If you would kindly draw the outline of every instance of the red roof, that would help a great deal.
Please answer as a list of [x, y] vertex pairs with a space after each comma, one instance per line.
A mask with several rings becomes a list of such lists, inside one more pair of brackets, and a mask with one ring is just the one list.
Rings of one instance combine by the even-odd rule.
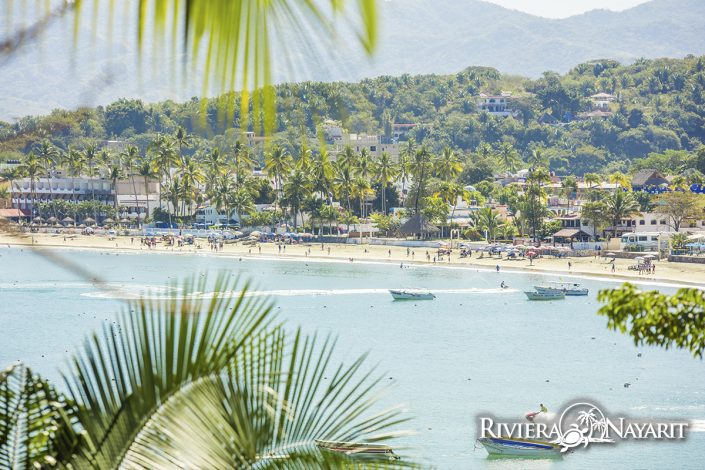
[[29, 215], [30, 214], [17, 208], [11, 208], [9, 209], [0, 209], [0, 217], [11, 218], [24, 217], [28, 217]]

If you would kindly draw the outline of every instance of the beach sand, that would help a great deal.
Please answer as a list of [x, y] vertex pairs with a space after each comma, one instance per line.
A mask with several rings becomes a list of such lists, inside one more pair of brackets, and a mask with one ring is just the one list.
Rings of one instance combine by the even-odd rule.
[[[198, 249], [193, 245], [166, 247], [159, 243], [152, 249], [142, 245], [139, 237], [118, 236], [111, 239], [105, 236], [88, 235], [40, 234], [27, 234], [21, 238], [0, 234], [0, 243], [4, 246], [20, 245], [37, 247], [78, 248], [109, 250], [127, 250], [151, 252], [165, 252], [177, 254], [196, 253], [204, 255], [245, 257], [254, 259], [258, 257], [288, 259], [316, 259], [343, 262], [378, 262], [400, 264], [434, 265], [433, 258], [436, 254], [435, 249], [427, 249], [432, 261], [426, 261], [426, 248], [410, 248], [416, 254], [407, 256], [407, 247], [371, 245], [317, 243], [288, 245], [280, 252], [275, 243], [264, 243], [257, 245], [244, 245], [240, 243], [226, 244], [222, 250], [212, 251], [205, 240], [198, 241], [202, 248]], [[527, 260], [513, 260], [486, 256], [479, 258], [474, 252], [471, 258], [459, 258], [458, 250], [454, 250], [449, 262], [446, 256], [443, 261], [436, 260], [435, 265], [495, 270], [498, 265], [501, 271], [521, 271], [560, 275], [592, 276], [617, 280], [626, 280], [680, 284], [705, 288], [705, 264], [677, 263], [656, 260], [656, 274], [641, 274], [627, 268], [635, 262], [629, 259], [616, 259], [614, 273], [609, 259], [588, 257], [558, 259], [551, 257], [535, 259], [532, 264]], [[568, 261], [572, 264], [569, 270]]]

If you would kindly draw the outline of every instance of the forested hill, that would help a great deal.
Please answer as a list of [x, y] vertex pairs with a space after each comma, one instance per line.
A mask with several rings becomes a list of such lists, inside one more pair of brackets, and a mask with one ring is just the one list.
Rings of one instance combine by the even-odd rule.
[[[627, 66], [606, 60], [580, 64], [565, 75], [549, 73], [536, 80], [506, 76], [490, 68], [470, 68], [452, 75], [386, 76], [355, 83], [330, 83], [310, 82], [282, 85], [277, 88], [277, 126], [274, 139], [296, 154], [304, 132], [313, 146], [317, 145], [321, 122], [327, 119], [339, 120], [349, 132], [389, 135], [394, 123], [412, 123], [417, 125], [407, 136], [438, 151], [447, 145], [473, 155], [471, 162], [508, 144], [526, 158], [539, 150], [557, 172], [580, 174], [598, 171], [626, 171], [646, 164], [680, 171], [693, 166], [694, 152], [705, 143], [705, 56], [680, 59], [641, 60]], [[15, 158], [31, 149], [47, 134], [59, 147], [84, 146], [86, 139], [119, 138], [135, 144], [144, 152], [156, 132], [173, 134], [180, 125], [200, 137], [195, 148], [222, 145], [226, 127], [215, 99], [209, 102], [207, 116], [201, 117], [198, 99], [180, 104], [170, 102], [147, 104], [135, 100], [121, 100], [106, 107], [86, 108], [76, 111], [56, 111], [46, 116], [25, 118], [14, 124], [0, 125], [0, 158]], [[511, 92], [515, 117], [502, 118], [478, 111], [479, 93], [496, 93]], [[583, 114], [595, 109], [590, 96], [600, 92], [613, 94], [607, 115], [590, 117]], [[237, 127], [240, 119], [236, 114], [233, 124]]]
[[[560, 20], [541, 18], [477, 0], [379, 0], [380, 38], [374, 60], [370, 61], [356, 48], [353, 33], [342, 27], [334, 44], [302, 44], [295, 36], [295, 28], [279, 28], [276, 37], [287, 46], [285, 53], [280, 50], [272, 70], [277, 83], [306, 80], [325, 81], [351, 81], [382, 75], [453, 73], [470, 65], [494, 67], [502, 72], [537, 78], [547, 69], [564, 74], [577, 63], [604, 58], [630, 63], [638, 58], [684, 57], [688, 54], [705, 54], [705, 0], [655, 0], [621, 12], [599, 10]], [[106, 104], [121, 97], [138, 98], [153, 102], [167, 99], [184, 100], [203, 93], [199, 80], [182, 80], [172, 65], [183, 60], [162, 50], [158, 56], [152, 52], [149, 34], [143, 52], [143, 64], [156, 64], [152, 67], [138, 67], [138, 51], [134, 44], [135, 28], [122, 23], [122, 15], [118, 15], [112, 28], [107, 27], [106, 12], [99, 12], [96, 32], [87, 29], [95, 20], [87, 10], [78, 43], [74, 42], [73, 21], [53, 23], [37, 41], [19, 51], [0, 68], [0, 119], [8, 120], [28, 114], [41, 114], [56, 108], [74, 108], [80, 105]], [[204, 70], [199, 66], [195, 77], [200, 77]], [[125, 4], [134, 7], [138, 3], [125, 0]], [[0, 22], [6, 12], [0, 8]]]

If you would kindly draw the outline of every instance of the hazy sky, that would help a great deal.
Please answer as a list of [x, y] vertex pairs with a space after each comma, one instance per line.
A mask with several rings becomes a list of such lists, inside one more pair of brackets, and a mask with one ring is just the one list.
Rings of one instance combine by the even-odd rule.
[[587, 11], [600, 8], [614, 10], [623, 10], [644, 3], [649, 0], [485, 0], [487, 1], [501, 5], [505, 7], [522, 11], [536, 15], [553, 18], [561, 18], [583, 13]]

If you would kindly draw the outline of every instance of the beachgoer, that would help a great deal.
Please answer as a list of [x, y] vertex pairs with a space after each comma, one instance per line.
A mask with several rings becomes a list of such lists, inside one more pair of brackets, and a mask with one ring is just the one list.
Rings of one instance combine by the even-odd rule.
[[540, 407], [540, 413], [548, 413], [548, 411], [547, 407], [543, 404], [541, 402]]
[[568, 261], [568, 267], [570, 271], [572, 267], [572, 265], [571, 261]]
[[496, 272], [500, 272], [500, 266], [498, 265], [496, 265]]
[[260, 253], [261, 255], [262, 250], [261, 246], [258, 246], [259, 255]]
[[503, 280], [501, 283], [501, 287], [502, 289], [506, 288], [505, 282]]
[[388, 256], [391, 257], [391, 249], [389, 249], [388, 252]]
[[407, 257], [409, 257], [410, 252], [410, 248], [407, 247], [406, 252]]
[[414, 259], [415, 253], [413, 250], [411, 254], [412, 256], [412, 261]]
[[611, 272], [614, 273], [615, 271], [616, 270], [614, 260], [612, 263]]
[[403, 269], [404, 266], [403, 263], [404, 262], [400, 263], [400, 269]]
[[330, 247], [328, 247], [327, 250], [328, 255], [330, 255], [330, 251], [331, 251]]

